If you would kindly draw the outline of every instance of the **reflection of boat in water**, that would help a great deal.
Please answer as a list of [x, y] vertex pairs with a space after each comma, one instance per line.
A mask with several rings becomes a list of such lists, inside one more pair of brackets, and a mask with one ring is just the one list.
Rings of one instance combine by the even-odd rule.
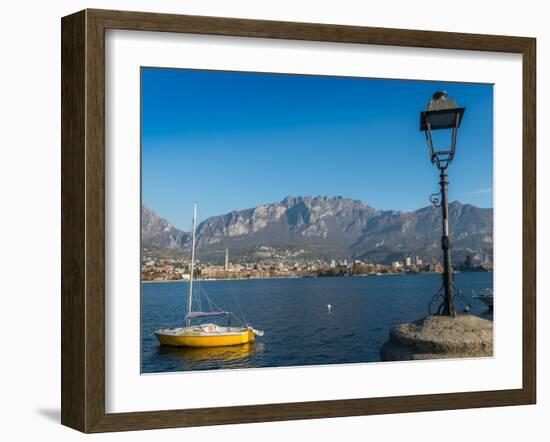
[[[188, 312], [185, 318], [186, 323], [186, 327], [165, 328], [155, 331], [156, 336], [161, 345], [171, 346], [194, 347], [219, 347], [241, 345], [254, 342], [256, 335], [262, 336], [263, 332], [254, 329], [248, 325], [244, 326], [236, 327], [230, 325], [222, 326], [215, 323], [205, 323], [193, 325], [191, 320], [208, 317], [223, 316], [227, 317], [230, 322], [231, 316], [235, 316], [231, 312], [223, 311], [193, 311], [193, 284], [195, 252], [195, 238], [197, 206], [195, 202], [194, 207], [192, 230], [192, 239], [191, 260], [189, 282], [188, 307]], [[211, 299], [208, 303], [212, 305]]]
[[214, 362], [218, 362], [238, 366], [247, 361], [250, 356], [255, 352], [261, 349], [261, 344], [246, 343], [242, 345], [210, 347], [170, 347], [162, 346], [158, 348], [159, 354], [164, 355], [168, 354], [182, 359], [184, 362], [198, 364], [197, 367], [200, 368], [200, 363], [204, 362], [210, 365]]
[[472, 291], [473, 295], [472, 298], [477, 299], [484, 303], [485, 305], [491, 309], [493, 309], [493, 304], [494, 298], [493, 289], [484, 289], [476, 293], [473, 289]]

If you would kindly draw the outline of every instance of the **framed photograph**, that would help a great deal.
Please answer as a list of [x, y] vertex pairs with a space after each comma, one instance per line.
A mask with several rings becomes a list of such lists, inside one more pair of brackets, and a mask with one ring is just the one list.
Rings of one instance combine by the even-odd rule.
[[62, 423], [85, 433], [528, 404], [536, 401], [535, 300], [536, 274], [535, 39], [530, 38], [97, 10], [87, 10], [62, 18]]

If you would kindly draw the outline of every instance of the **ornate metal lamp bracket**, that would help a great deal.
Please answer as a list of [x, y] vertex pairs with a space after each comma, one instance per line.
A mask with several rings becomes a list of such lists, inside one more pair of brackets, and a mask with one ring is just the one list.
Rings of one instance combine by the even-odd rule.
[[441, 192], [439, 192], [430, 195], [430, 201], [434, 207], [441, 207]]

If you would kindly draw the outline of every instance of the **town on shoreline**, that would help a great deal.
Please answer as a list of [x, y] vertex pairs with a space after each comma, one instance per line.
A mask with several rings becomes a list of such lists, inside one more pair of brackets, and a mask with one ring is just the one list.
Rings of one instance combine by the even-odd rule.
[[[203, 280], [294, 278], [352, 276], [422, 274], [423, 273], [443, 273], [443, 264], [437, 262], [425, 263], [417, 256], [407, 256], [401, 261], [395, 261], [390, 264], [370, 263], [359, 260], [313, 260], [293, 263], [277, 261], [230, 263], [228, 249], [225, 249], [224, 264], [195, 261], [194, 278]], [[144, 253], [141, 259], [142, 282], [156, 282], [189, 280], [190, 261], [186, 258], [168, 257], [161, 257], [150, 254]], [[454, 266], [454, 271], [493, 271], [493, 266], [487, 258], [483, 259], [479, 254], [475, 253], [467, 256], [463, 263]]]

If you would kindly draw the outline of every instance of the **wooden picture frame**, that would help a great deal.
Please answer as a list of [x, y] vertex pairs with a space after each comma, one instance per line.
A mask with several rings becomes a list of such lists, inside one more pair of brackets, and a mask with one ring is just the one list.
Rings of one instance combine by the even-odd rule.
[[[536, 399], [536, 145], [536, 42], [533, 38], [301, 23], [99, 10], [86, 10], [62, 18], [62, 355], [62, 424], [84, 432], [99, 432], [317, 418], [528, 404], [534, 404]], [[109, 414], [105, 412], [105, 114], [105, 29], [154, 31], [297, 40], [514, 53], [522, 54], [523, 72], [523, 329], [522, 387], [517, 389], [276, 404]]]

